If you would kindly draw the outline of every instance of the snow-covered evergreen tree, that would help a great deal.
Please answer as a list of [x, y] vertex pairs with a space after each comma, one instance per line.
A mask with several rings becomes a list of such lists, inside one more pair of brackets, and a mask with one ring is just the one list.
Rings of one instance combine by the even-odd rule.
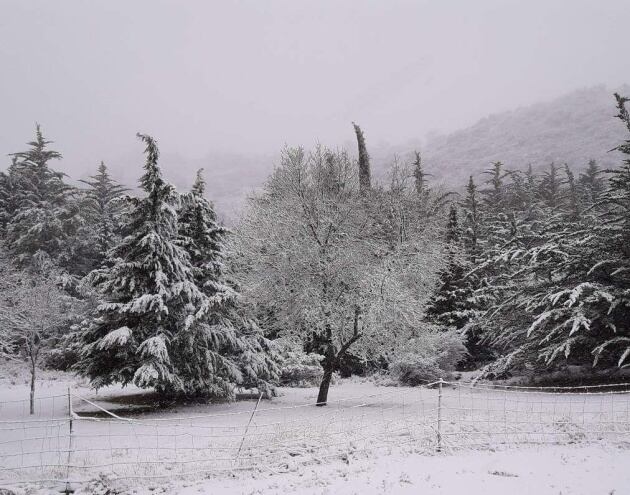
[[590, 160], [586, 170], [580, 174], [579, 180], [579, 184], [581, 192], [584, 197], [583, 202], [590, 205], [598, 201], [605, 188], [605, 182], [602, 176], [602, 171], [595, 160]]
[[546, 205], [551, 208], [554, 208], [558, 206], [561, 200], [561, 196], [560, 192], [561, 186], [561, 180], [558, 173], [558, 167], [552, 162], [549, 166], [548, 170], [543, 172], [541, 181], [539, 185], [539, 193], [541, 198]]
[[[564, 188], [553, 166], [547, 174], [543, 186], [542, 208], [546, 208], [543, 221], [532, 223], [527, 236], [518, 236], [494, 258], [494, 267], [508, 279], [510, 287], [486, 314], [483, 320], [488, 332], [488, 342], [502, 354], [501, 358], [486, 370], [490, 375], [524, 367], [556, 367], [565, 364], [597, 364], [608, 368], [625, 364], [630, 352], [630, 247], [630, 157], [620, 168], [608, 171], [610, 177], [608, 187], [597, 194], [598, 200], [590, 205], [592, 195], [582, 196], [588, 201], [585, 209], [580, 203], [577, 185], [569, 170]], [[616, 95], [620, 118], [630, 131], [630, 117], [625, 107], [628, 100]], [[617, 148], [623, 153], [630, 156], [630, 139]], [[591, 167], [587, 184], [597, 180], [597, 170]]]
[[95, 175], [80, 181], [88, 186], [83, 192], [80, 200], [82, 223], [73, 245], [74, 258], [79, 266], [75, 266], [75, 272], [83, 275], [94, 269], [99, 268], [105, 258], [107, 251], [120, 240], [121, 230], [126, 202], [124, 194], [128, 189], [112, 179], [105, 164], [101, 162]]
[[17, 210], [19, 202], [18, 200], [19, 192], [19, 175], [17, 171], [17, 157], [12, 157], [12, 162], [6, 172], [0, 172], [0, 236], [5, 237], [8, 224], [10, 223]]
[[225, 348], [239, 348], [239, 338], [234, 328], [214, 319], [216, 307], [224, 302], [224, 293], [213, 298], [197, 286], [197, 277], [187, 250], [181, 244], [177, 213], [179, 198], [173, 187], [162, 178], [158, 163], [159, 152], [155, 141], [147, 135], [138, 135], [146, 145], [145, 172], [140, 181], [145, 197], [134, 200], [122, 241], [109, 251], [107, 266], [92, 273], [90, 277], [107, 300], [98, 307], [97, 312], [83, 331], [84, 345], [76, 370], [89, 377], [93, 386], [98, 387], [117, 382], [124, 384], [133, 383], [140, 387], [150, 387], [165, 395], [196, 394], [218, 396], [232, 396], [234, 387], [245, 380], [238, 363], [221, 353]]
[[429, 302], [426, 312], [429, 319], [440, 325], [462, 329], [470, 318], [468, 303], [469, 298], [472, 294], [470, 280], [463, 277], [471, 267], [466, 262], [466, 258], [461, 241], [461, 232], [458, 222], [457, 206], [453, 203], [450, 208], [446, 233], [446, 247], [448, 255], [448, 261], [445, 267], [441, 272], [439, 282], [435, 293]]
[[64, 257], [67, 240], [77, 231], [77, 206], [73, 198], [75, 190], [63, 181], [65, 175], [50, 168], [49, 161], [61, 158], [61, 153], [48, 149], [50, 142], [44, 138], [39, 125], [36, 126], [36, 139], [28, 143], [30, 149], [12, 155], [15, 160], [9, 172], [13, 182], [12, 198], [14, 211], [8, 211], [6, 234], [8, 248], [20, 263], [26, 263], [37, 253], [41, 253], [63, 265], [70, 261]]
[[[191, 192], [182, 196], [179, 214], [179, 243], [189, 254], [195, 282], [211, 303], [211, 309], [207, 312], [206, 323], [217, 332], [214, 341], [218, 343], [213, 350], [236, 364], [242, 375], [242, 379], [239, 383], [270, 391], [269, 382], [277, 380], [277, 369], [275, 357], [270, 343], [264, 336], [254, 319], [246, 316], [245, 311], [239, 304], [234, 284], [227, 278], [224, 265], [226, 229], [218, 223], [213, 206], [205, 197], [205, 182], [201, 170], [198, 170]], [[187, 380], [191, 382], [207, 375], [207, 371], [199, 368], [199, 364], [190, 362], [187, 366]], [[210, 345], [205, 342], [201, 345]]]
[[420, 152], [414, 150], [413, 174], [415, 191], [419, 198], [424, 199], [429, 195], [429, 188], [427, 178], [427, 174], [424, 170], [422, 163], [422, 158]]

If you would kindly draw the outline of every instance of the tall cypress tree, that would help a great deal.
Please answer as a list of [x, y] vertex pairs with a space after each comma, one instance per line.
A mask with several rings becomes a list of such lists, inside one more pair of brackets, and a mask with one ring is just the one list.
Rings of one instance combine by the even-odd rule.
[[353, 126], [356, 134], [359, 159], [359, 178], [360, 188], [364, 195], [371, 187], [371, 174], [370, 163], [364, 136], [362, 129], [357, 124], [353, 122]]
[[477, 187], [471, 174], [466, 189], [466, 196], [462, 203], [462, 207], [464, 214], [464, 229], [463, 236], [465, 244], [473, 262], [475, 261], [475, 257], [479, 254], [480, 249], [481, 211], [478, 195]]
[[423, 168], [421, 155], [419, 151], [414, 151], [413, 173], [415, 190], [419, 198], [424, 199], [429, 195], [429, 190], [426, 177], [427, 175]]

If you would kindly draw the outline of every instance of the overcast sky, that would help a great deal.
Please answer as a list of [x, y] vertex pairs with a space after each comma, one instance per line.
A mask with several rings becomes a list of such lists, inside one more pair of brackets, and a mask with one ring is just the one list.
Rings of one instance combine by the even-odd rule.
[[63, 168], [72, 172], [92, 169], [98, 160], [115, 161], [141, 149], [134, 136], [138, 130], [157, 137], [163, 151], [197, 159], [212, 151], [250, 153], [276, 152], [283, 144], [341, 143], [352, 137], [351, 120], [361, 123], [371, 143], [399, 143], [424, 136], [431, 130], [448, 131], [465, 126], [488, 114], [557, 96], [577, 88], [601, 83], [614, 87], [630, 81], [628, 53], [630, 0], [581, 0], [332, 1], [176, 1], [0, 0], [0, 155], [20, 150], [31, 137], [36, 120], [65, 156]]

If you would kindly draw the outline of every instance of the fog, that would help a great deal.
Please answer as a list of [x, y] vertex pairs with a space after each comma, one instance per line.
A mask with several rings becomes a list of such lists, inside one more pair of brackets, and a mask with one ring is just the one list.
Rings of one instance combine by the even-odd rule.
[[573, 89], [602, 83], [613, 87], [630, 81], [630, 65], [627, 60], [629, 2], [625, 0], [589, 1], [564, 0], [548, 1], [469, 0], [455, 1], [257, 1], [221, 2], [193, 1], [41, 1], [3, 0], [0, 9], [0, 155], [22, 149], [38, 121], [65, 156], [60, 168], [74, 176], [83, 175], [103, 159], [116, 170], [141, 160], [136, 131], [154, 134], [170, 164], [191, 160], [212, 169], [218, 163], [204, 163], [210, 154], [270, 155], [287, 144], [342, 144], [352, 139], [351, 120], [361, 123], [372, 146], [417, 140], [433, 132], [445, 132], [465, 126], [488, 114], [559, 96]]

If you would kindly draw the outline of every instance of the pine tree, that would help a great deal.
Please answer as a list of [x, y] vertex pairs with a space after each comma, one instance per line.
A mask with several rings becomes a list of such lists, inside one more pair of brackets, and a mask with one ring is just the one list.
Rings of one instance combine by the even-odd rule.
[[463, 228], [459, 228], [456, 206], [451, 204], [446, 235], [448, 254], [448, 262], [440, 277], [436, 292], [430, 301], [427, 310], [427, 318], [446, 329], [451, 328], [460, 329], [465, 336], [465, 344], [469, 355], [465, 362], [459, 364], [464, 368], [474, 368], [478, 362], [488, 360], [490, 356], [485, 348], [480, 345], [483, 329], [477, 322], [486, 305], [486, 296], [483, 274], [474, 269], [481, 263], [485, 241], [485, 230], [482, 226], [482, 210], [476, 185], [471, 175], [467, 187], [467, 193], [461, 205], [464, 216]]
[[566, 197], [568, 212], [568, 219], [571, 221], [576, 221], [581, 217], [582, 209], [578, 187], [575, 177], [568, 164], [565, 164], [566, 184], [567, 184]]
[[14, 181], [14, 189], [12, 198], [14, 211], [7, 214], [7, 246], [20, 263], [27, 263], [36, 253], [40, 253], [62, 264], [69, 262], [64, 257], [67, 240], [73, 236], [77, 228], [77, 206], [73, 199], [75, 190], [63, 181], [64, 174], [50, 168], [49, 161], [61, 158], [61, 153], [48, 149], [50, 142], [44, 138], [39, 125], [36, 126], [36, 139], [28, 143], [30, 150], [13, 154], [14, 162], [10, 171]]
[[[134, 200], [128, 223], [123, 230], [126, 235], [108, 254], [106, 266], [92, 273], [90, 278], [108, 301], [99, 306], [96, 313], [83, 332], [83, 347], [76, 370], [91, 379], [93, 386], [100, 387], [116, 382], [124, 384], [133, 382], [139, 387], [156, 389], [159, 393], [173, 395], [188, 394], [230, 397], [234, 392], [234, 387], [246, 380], [238, 363], [222, 354], [227, 349], [239, 349], [239, 337], [233, 327], [216, 318], [217, 309], [232, 292], [208, 294], [217, 287], [207, 282], [202, 291], [198, 286], [199, 270], [213, 265], [204, 259], [194, 267], [187, 249], [183, 247], [177, 215], [179, 198], [173, 187], [162, 178], [158, 163], [159, 152], [154, 139], [144, 135], [138, 136], [146, 145], [145, 173], [139, 181], [146, 197]], [[248, 370], [252, 376], [259, 370]]]
[[[239, 307], [236, 290], [226, 277], [224, 263], [225, 241], [228, 231], [222, 226], [218, 224], [213, 206], [205, 197], [205, 182], [200, 169], [190, 193], [183, 196], [179, 213], [179, 243], [189, 254], [196, 284], [209, 300], [211, 307], [205, 320], [216, 333], [214, 340], [220, 345], [208, 349], [208, 352], [217, 352], [224, 360], [229, 359], [239, 369], [242, 376], [241, 384], [253, 386], [270, 393], [269, 382], [277, 378], [275, 357], [270, 343], [263, 335], [255, 320], [244, 315], [244, 308]], [[208, 375], [203, 363], [187, 363], [186, 379], [192, 382]], [[200, 345], [189, 340], [186, 345]], [[203, 342], [207, 347], [211, 342]]]
[[[598, 201], [592, 204], [590, 195], [583, 196], [588, 208], [581, 204], [574, 178], [569, 171], [564, 190], [552, 167], [546, 176], [542, 207], [546, 209], [545, 220], [531, 226], [531, 235], [520, 242], [508, 245], [495, 260], [495, 268], [507, 274], [512, 287], [484, 318], [488, 331], [488, 342], [502, 354], [501, 358], [487, 369], [485, 373], [495, 374], [526, 367], [552, 369], [565, 364], [596, 365], [608, 368], [624, 366], [630, 353], [630, 276], [630, 158], [620, 168], [607, 171], [610, 176], [608, 187], [597, 192]], [[616, 95], [620, 118], [630, 132], [630, 116], [625, 107], [626, 99]], [[584, 182], [592, 184], [597, 179], [598, 172], [593, 163]], [[630, 156], [630, 139], [616, 149]]]
[[419, 151], [414, 151], [415, 158], [413, 164], [413, 170], [414, 184], [416, 193], [420, 199], [424, 200], [429, 194], [429, 189], [426, 177], [427, 175], [423, 168], [422, 163], [421, 155]]
[[492, 169], [484, 171], [484, 174], [490, 176], [486, 183], [489, 186], [481, 191], [484, 203], [491, 212], [495, 212], [505, 207], [506, 199], [506, 192], [505, 179], [508, 174], [503, 169], [503, 164], [499, 161], [492, 163]]
[[229, 287], [219, 284], [223, 269], [222, 258], [223, 245], [227, 230], [217, 223], [215, 212], [211, 203], [204, 198], [205, 190], [205, 182], [201, 170], [199, 170], [191, 192], [182, 196], [181, 207], [178, 213], [180, 243], [189, 254], [195, 271], [196, 284], [209, 295], [214, 296], [220, 293], [222, 298], [228, 300], [233, 298], [234, 294]]
[[8, 168], [7, 172], [0, 172], [0, 232], [2, 237], [6, 237], [7, 227], [13, 218], [18, 207], [19, 177], [17, 170], [17, 157], [12, 157], [12, 163]]
[[544, 203], [550, 208], [556, 208], [559, 204], [561, 200], [560, 196], [561, 182], [558, 176], [558, 168], [553, 162], [549, 165], [549, 169], [543, 173], [542, 180], [540, 183], [540, 196]]
[[101, 161], [96, 174], [81, 182], [89, 186], [83, 193], [81, 200], [81, 215], [84, 221], [76, 240], [74, 248], [75, 259], [80, 260], [81, 267], [76, 267], [76, 271], [83, 275], [100, 266], [104, 260], [109, 249], [115, 245], [120, 239], [122, 219], [126, 203], [123, 194], [129, 190], [111, 178], [105, 164]]
[[597, 202], [604, 191], [605, 187], [604, 179], [601, 177], [602, 173], [595, 160], [590, 160], [586, 170], [579, 176], [579, 184], [581, 192], [584, 197], [583, 201], [588, 204], [592, 204]]
[[457, 208], [455, 204], [451, 204], [445, 238], [447, 253], [447, 264], [441, 273], [436, 292], [429, 302], [426, 312], [428, 318], [434, 322], [445, 327], [453, 327], [460, 330], [469, 322], [471, 315], [469, 304], [469, 299], [472, 294], [471, 280], [463, 277], [471, 266], [466, 261], [461, 240], [461, 233], [458, 223]]
[[504, 171], [502, 162], [495, 162], [492, 169], [486, 170], [483, 174], [490, 175], [489, 179], [484, 183], [488, 186], [480, 191], [483, 208], [486, 213], [484, 219], [484, 255], [486, 259], [493, 257], [496, 249], [499, 249], [515, 235], [516, 227], [516, 220], [514, 215], [509, 206], [511, 202], [508, 196], [508, 188], [505, 180], [510, 174]]

